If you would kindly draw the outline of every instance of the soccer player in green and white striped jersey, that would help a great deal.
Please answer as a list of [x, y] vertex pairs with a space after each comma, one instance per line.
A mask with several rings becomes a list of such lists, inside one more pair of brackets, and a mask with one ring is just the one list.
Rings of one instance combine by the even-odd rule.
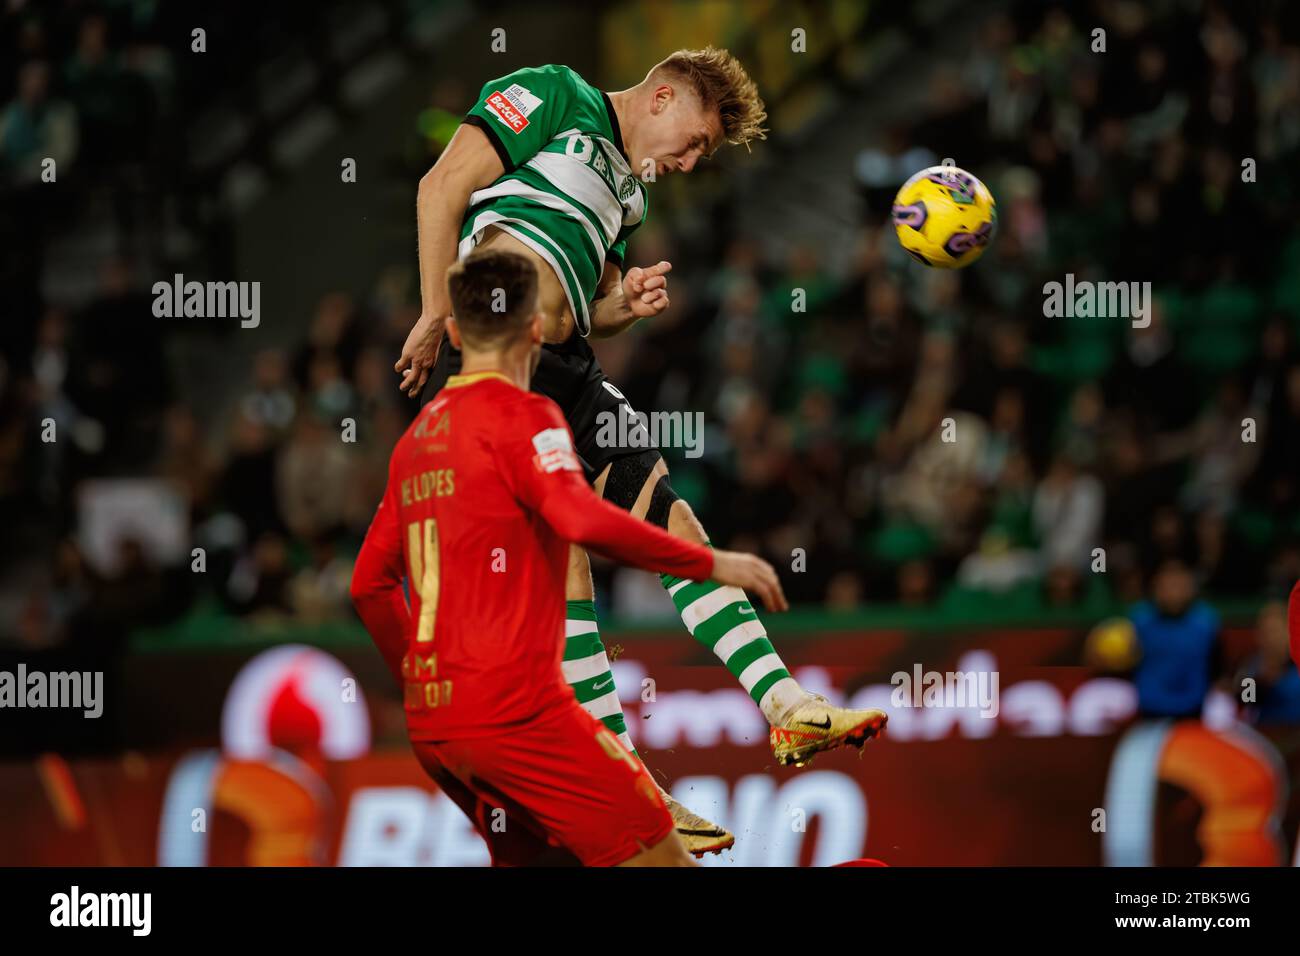
[[[437, 164], [423, 177], [417, 198], [423, 311], [396, 364], [403, 391], [429, 399], [459, 367], [460, 354], [440, 341], [450, 304], [444, 276], [449, 264], [478, 247], [497, 247], [523, 255], [538, 267], [546, 344], [531, 387], [558, 402], [574, 434], [577, 452], [597, 492], [609, 500], [685, 539], [709, 541], [689, 506], [672, 491], [663, 459], [645, 443], [611, 445], [597, 422], [631, 416], [627, 401], [602, 371], [586, 339], [613, 335], [668, 308], [667, 262], [623, 270], [627, 238], [647, 217], [647, 183], [674, 172], [689, 172], [723, 142], [747, 144], [764, 136], [765, 111], [754, 84], [738, 61], [723, 49], [679, 50], [652, 68], [641, 84], [606, 94], [563, 65], [526, 68], [487, 83]], [[693, 638], [713, 651], [751, 696], [772, 725], [771, 742], [778, 762], [800, 765], [816, 753], [848, 743], [859, 747], [885, 724], [883, 711], [842, 709], [802, 690], [781, 661], [743, 590], [664, 577], [664, 584]], [[563, 669], [580, 702], [633, 750], [598, 628], [589, 563], [583, 550], [573, 548], [566, 587], [569, 608]], [[730, 834], [668, 799], [681, 835], [696, 854], [722, 849], [734, 842]]]

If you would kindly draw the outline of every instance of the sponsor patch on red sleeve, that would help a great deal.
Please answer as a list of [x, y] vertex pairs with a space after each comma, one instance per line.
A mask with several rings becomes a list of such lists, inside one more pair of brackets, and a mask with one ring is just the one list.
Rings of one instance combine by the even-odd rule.
[[564, 428], [558, 427], [544, 430], [533, 436], [532, 443], [537, 453], [533, 458], [534, 466], [543, 473], [552, 473], [560, 470], [581, 471], [581, 467], [573, 451], [568, 431]]

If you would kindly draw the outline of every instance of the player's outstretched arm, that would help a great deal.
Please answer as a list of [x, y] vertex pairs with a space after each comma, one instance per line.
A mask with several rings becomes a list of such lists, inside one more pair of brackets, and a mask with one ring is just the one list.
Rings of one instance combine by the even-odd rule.
[[551, 400], [523, 392], [520, 400], [504, 418], [500, 436], [498, 466], [520, 502], [541, 516], [559, 536], [626, 565], [697, 581], [711, 580], [757, 592], [771, 611], [785, 610], [789, 607], [775, 572], [767, 562], [753, 556], [712, 549], [674, 536], [599, 498], [584, 480], [582, 469], [573, 450], [572, 435], [558, 407]]
[[355, 608], [398, 683], [402, 682], [401, 663], [406, 651], [410, 617], [402, 586], [404, 570], [396, 503], [390, 492], [381, 503], [368, 531], [355, 565], [350, 586], [350, 593]]
[[606, 262], [592, 310], [592, 336], [599, 338], [610, 337], [624, 331], [641, 319], [657, 316], [670, 305], [667, 287], [667, 275], [672, 269], [671, 262], [661, 261], [651, 266], [630, 268], [625, 275], [613, 262]]
[[544, 519], [560, 536], [626, 565], [696, 580], [712, 580], [725, 585], [733, 585], [759, 595], [768, 611], [784, 611], [789, 607], [776, 572], [769, 563], [755, 556], [731, 551], [716, 551], [678, 538], [597, 497], [581, 479], [555, 481], [555, 487], [542, 501], [541, 513]]
[[402, 391], [413, 397], [420, 393], [432, 369], [451, 307], [445, 280], [446, 269], [456, 260], [460, 226], [471, 195], [476, 190], [488, 186], [504, 173], [503, 162], [484, 132], [475, 125], [461, 125], [437, 162], [420, 181], [417, 196], [417, 219], [422, 314], [409, 334], [394, 369], [403, 375], [400, 386]]

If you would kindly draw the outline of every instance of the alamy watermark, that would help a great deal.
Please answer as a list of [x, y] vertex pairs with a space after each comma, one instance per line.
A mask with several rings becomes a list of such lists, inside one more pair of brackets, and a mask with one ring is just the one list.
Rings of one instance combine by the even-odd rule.
[[256, 328], [260, 323], [260, 281], [201, 282], [185, 280], [183, 274], [176, 273], [171, 282], [161, 281], [154, 283], [152, 290], [154, 296], [153, 315], [160, 318], [241, 318], [241, 328]]
[[607, 381], [602, 385], [620, 400], [617, 411], [609, 410], [596, 414], [597, 429], [596, 444], [603, 448], [672, 448], [683, 449], [686, 458], [701, 458], [704, 432], [704, 417], [702, 412], [672, 412], [656, 411], [648, 414], [634, 411], [617, 388]]
[[149, 936], [151, 931], [151, 912], [152, 894], [148, 892], [81, 892], [79, 885], [72, 885], [68, 893], [56, 893], [50, 897], [51, 910], [49, 920], [51, 926], [61, 928], [94, 927], [118, 927], [131, 929], [134, 936]]
[[960, 708], [978, 708], [981, 718], [995, 719], [1000, 711], [999, 696], [999, 673], [995, 670], [950, 671], [946, 672], [924, 671], [920, 663], [915, 663], [911, 672], [899, 671], [891, 675], [891, 684], [895, 687], [890, 697], [893, 707]]
[[19, 663], [16, 672], [0, 671], [0, 708], [58, 708], [83, 709], [83, 716], [92, 719], [100, 718], [103, 710], [103, 672], [56, 672], [28, 671], [25, 664]]
[[1076, 281], [1073, 273], [1067, 273], [1064, 283], [1053, 281], [1045, 283], [1043, 287], [1044, 300], [1043, 311], [1044, 317], [1055, 318], [1065, 317], [1130, 318], [1134, 328], [1146, 328], [1151, 322], [1152, 297], [1151, 282], [1096, 282], [1089, 280]]

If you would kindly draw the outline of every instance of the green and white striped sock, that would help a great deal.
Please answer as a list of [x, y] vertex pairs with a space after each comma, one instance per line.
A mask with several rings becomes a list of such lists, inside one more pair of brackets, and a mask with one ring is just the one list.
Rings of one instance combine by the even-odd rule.
[[574, 690], [578, 703], [591, 715], [602, 722], [633, 754], [637, 754], [627, 730], [626, 722], [613, 681], [611, 667], [599, 635], [594, 600], [571, 600], [566, 603], [566, 640], [562, 664], [564, 678]]
[[770, 642], [765, 629], [743, 590], [713, 582], [696, 582], [664, 574], [661, 579], [689, 631], [696, 641], [713, 651], [756, 703], [770, 723], [778, 723], [804, 695]]

